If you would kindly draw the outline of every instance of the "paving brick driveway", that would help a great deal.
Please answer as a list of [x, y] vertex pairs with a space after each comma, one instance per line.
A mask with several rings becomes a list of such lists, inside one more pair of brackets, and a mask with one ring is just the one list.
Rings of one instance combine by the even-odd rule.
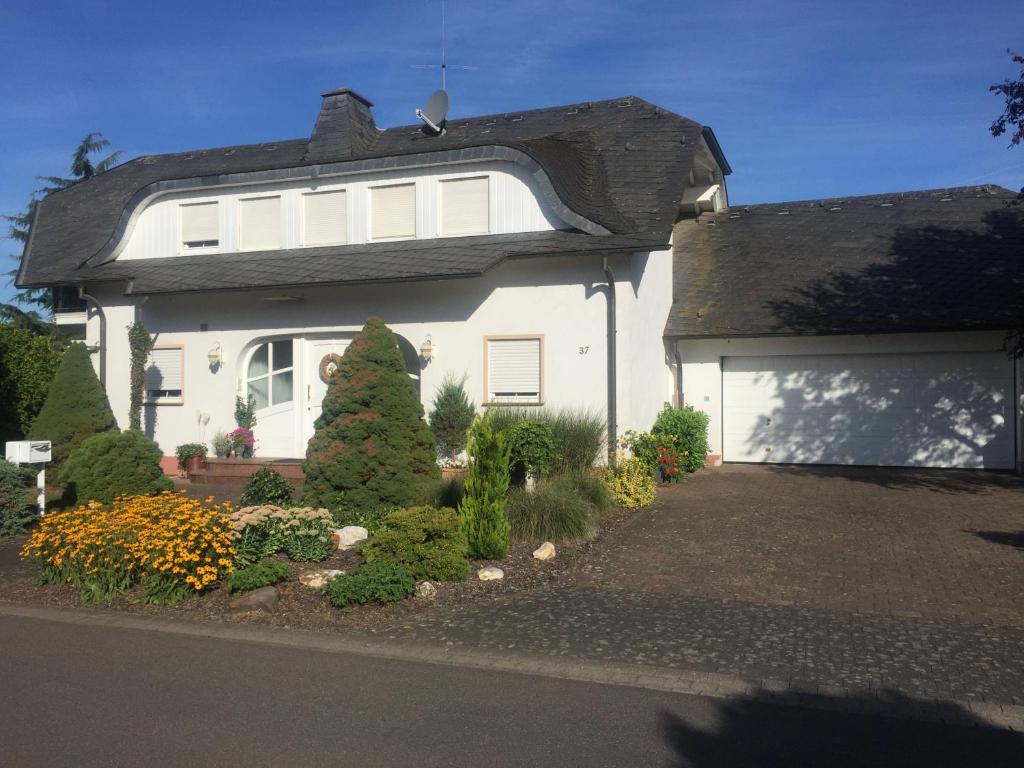
[[959, 619], [979, 624], [1024, 627], [1024, 479], [1005, 474], [891, 469], [729, 465], [692, 476], [687, 482], [661, 491], [658, 504], [584, 566], [578, 576], [580, 585], [624, 588], [639, 591], [898, 616]]

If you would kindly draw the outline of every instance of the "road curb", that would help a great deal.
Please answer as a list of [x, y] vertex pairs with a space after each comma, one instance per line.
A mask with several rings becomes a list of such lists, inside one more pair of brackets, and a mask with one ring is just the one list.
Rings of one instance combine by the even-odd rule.
[[615, 685], [721, 699], [757, 695], [774, 704], [829, 711], [952, 724], [977, 725], [979, 720], [993, 726], [1024, 732], [1024, 706], [1007, 703], [941, 699], [910, 699], [890, 690], [808, 686], [781, 679], [754, 679], [728, 674], [642, 665], [590, 661], [508, 652], [499, 653], [362, 636], [344, 636], [300, 630], [225, 625], [137, 616], [100, 610], [62, 609], [0, 603], [0, 615], [63, 623], [165, 633], [198, 638], [215, 639], [378, 658], [531, 675], [589, 683]]

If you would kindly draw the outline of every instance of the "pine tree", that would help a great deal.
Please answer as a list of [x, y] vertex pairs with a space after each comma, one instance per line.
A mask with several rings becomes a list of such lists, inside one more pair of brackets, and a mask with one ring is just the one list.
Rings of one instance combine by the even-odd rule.
[[470, 460], [470, 466], [465, 481], [464, 495], [459, 507], [460, 520], [466, 535], [471, 558], [495, 560], [503, 558], [508, 553], [510, 526], [505, 514], [505, 510], [510, 479], [509, 448], [502, 433], [493, 430], [487, 418], [477, 419], [471, 430], [468, 449]]
[[41, 410], [29, 432], [29, 438], [36, 440], [50, 440], [52, 444], [52, 467], [59, 467], [73, 450], [88, 438], [96, 434], [109, 431], [117, 431], [117, 424], [112, 412], [106, 395], [101, 387], [90, 359], [89, 353], [84, 344], [74, 343], [65, 352]]
[[408, 375], [394, 335], [379, 318], [371, 317], [346, 350], [329, 384], [303, 466], [305, 476], [304, 503], [345, 511], [375, 510], [388, 506], [404, 506], [425, 501], [440, 479], [433, 440], [417, 393]]
[[466, 448], [467, 434], [474, 420], [476, 409], [474, 404], [465, 391], [464, 378], [460, 380], [449, 373], [442, 382], [435, 395], [432, 409], [429, 415], [429, 423], [441, 454], [448, 458], [453, 459]]

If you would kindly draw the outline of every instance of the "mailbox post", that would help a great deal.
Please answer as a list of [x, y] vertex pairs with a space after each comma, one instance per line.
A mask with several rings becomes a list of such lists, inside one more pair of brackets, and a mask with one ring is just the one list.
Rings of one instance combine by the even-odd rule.
[[16, 465], [27, 464], [38, 464], [40, 468], [37, 477], [37, 500], [40, 516], [45, 515], [45, 464], [51, 461], [51, 441], [11, 441], [6, 443], [6, 460]]

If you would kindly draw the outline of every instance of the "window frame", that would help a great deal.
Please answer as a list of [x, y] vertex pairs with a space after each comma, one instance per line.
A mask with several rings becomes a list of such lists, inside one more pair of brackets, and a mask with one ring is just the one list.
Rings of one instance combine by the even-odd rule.
[[183, 406], [185, 402], [185, 367], [184, 344], [164, 344], [151, 346], [150, 353], [160, 350], [178, 350], [180, 357], [180, 382], [181, 386], [179, 396], [163, 396], [151, 399], [150, 391], [145, 385], [145, 371], [148, 370], [148, 365], [144, 368], [143, 389], [143, 404], [158, 406]]
[[[491, 192], [492, 182], [490, 173], [477, 173], [462, 175], [441, 177], [437, 179], [436, 206], [437, 210], [436, 237], [440, 238], [449, 237], [471, 237], [491, 234], [492, 230], [491, 201]], [[450, 234], [444, 231], [444, 208], [445, 200], [444, 189], [446, 184], [476, 180], [482, 180], [486, 182], [486, 228], [480, 231]]]
[[[382, 181], [378, 183], [369, 183], [365, 185], [366, 231], [365, 241], [369, 243], [378, 242], [397, 242], [419, 239], [418, 215], [419, 211], [419, 193], [417, 179]], [[412, 187], [413, 200], [412, 219], [412, 235], [380, 237], [375, 236], [373, 224], [374, 214], [374, 190], [397, 187]]]
[[[257, 408], [257, 412], [266, 412], [286, 406], [294, 405], [296, 401], [296, 369], [295, 360], [296, 350], [295, 337], [285, 337], [279, 338], [262, 340], [254, 344], [245, 356], [242, 380], [243, 397], [248, 398], [250, 392], [249, 385], [251, 381], [267, 380], [267, 405], [262, 408]], [[288, 372], [292, 373], [291, 396], [287, 401], [273, 402], [273, 376]], [[292, 361], [290, 366], [277, 369], [273, 368], [273, 344], [279, 344], [286, 341], [292, 345]], [[267, 346], [267, 372], [261, 375], [249, 377], [249, 369], [253, 358], [262, 346]]]
[[[235, 198], [236, 249], [237, 253], [251, 253], [265, 251], [280, 251], [285, 249], [284, 202], [284, 190], [268, 190], [265, 192], [240, 195]], [[244, 224], [243, 208], [245, 202], [250, 201], [276, 198], [278, 202], [278, 244], [272, 248], [261, 247], [257, 248], [249, 248], [245, 247], [243, 236]]]
[[[543, 334], [536, 334], [525, 333], [521, 334], [511, 334], [485, 335], [483, 339], [483, 396], [481, 405], [485, 407], [518, 406], [530, 407], [543, 406], [545, 401], [544, 395], [545, 373], [544, 353], [545, 349], [545, 339]], [[536, 401], [516, 401], [494, 400], [490, 399], [490, 341], [531, 341], [538, 340], [538, 364], [538, 395]]]
[[[307, 189], [300, 191], [301, 207], [299, 235], [300, 239], [300, 247], [312, 248], [319, 247], [328, 247], [338, 245], [352, 244], [352, 232], [350, 212], [352, 193], [347, 185], [334, 188]], [[326, 243], [309, 243], [307, 239], [307, 202], [310, 197], [320, 195], [332, 194], [333, 193], [340, 193], [344, 195], [345, 239]]]
[[[200, 199], [183, 199], [178, 201], [177, 208], [177, 219], [178, 251], [180, 255], [204, 254], [209, 253], [218, 253], [222, 251], [224, 244], [221, 222], [221, 197]], [[200, 206], [203, 205], [216, 205], [217, 221], [217, 232], [218, 236], [216, 245], [207, 245], [188, 248], [184, 236], [184, 216], [183, 209], [187, 207]]]

